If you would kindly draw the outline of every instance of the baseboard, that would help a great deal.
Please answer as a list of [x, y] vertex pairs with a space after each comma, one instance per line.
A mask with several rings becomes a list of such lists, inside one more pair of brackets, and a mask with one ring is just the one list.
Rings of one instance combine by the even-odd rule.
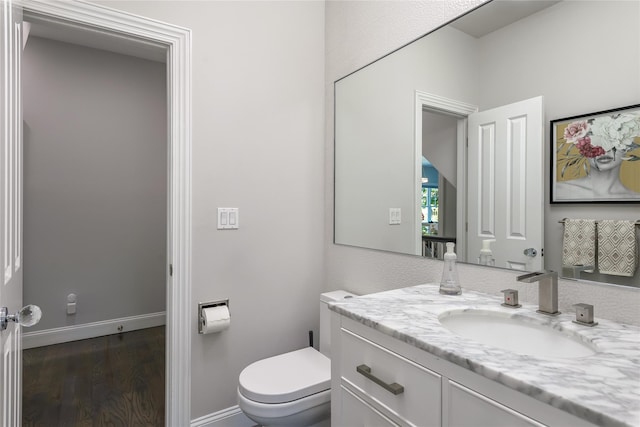
[[251, 420], [242, 412], [238, 406], [234, 406], [217, 412], [200, 417], [191, 421], [190, 427], [252, 427], [257, 424]]
[[165, 323], [166, 312], [158, 312], [143, 315], [133, 316], [96, 322], [50, 329], [39, 331], [23, 333], [23, 349], [27, 349], [102, 336], [152, 327], [164, 325]]

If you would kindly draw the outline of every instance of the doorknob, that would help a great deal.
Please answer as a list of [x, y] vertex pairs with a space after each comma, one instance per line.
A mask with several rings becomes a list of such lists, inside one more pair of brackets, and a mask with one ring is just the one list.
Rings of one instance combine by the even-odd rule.
[[536, 256], [537, 255], [537, 251], [533, 248], [528, 248], [524, 250], [524, 255], [532, 258]]
[[30, 327], [38, 323], [42, 316], [42, 312], [39, 306], [33, 305], [27, 305], [18, 312], [14, 314], [8, 314], [8, 309], [5, 307], [0, 308], [0, 330], [5, 330], [7, 327], [8, 321], [12, 321], [26, 327]]

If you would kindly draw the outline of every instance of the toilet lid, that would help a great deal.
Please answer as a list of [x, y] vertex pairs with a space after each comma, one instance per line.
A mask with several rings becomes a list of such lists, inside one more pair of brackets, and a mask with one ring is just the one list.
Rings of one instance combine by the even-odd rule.
[[302, 349], [258, 361], [246, 367], [239, 376], [239, 389], [244, 396], [254, 401], [264, 403], [281, 403], [293, 401], [331, 388], [331, 374], [330, 359], [311, 347]]

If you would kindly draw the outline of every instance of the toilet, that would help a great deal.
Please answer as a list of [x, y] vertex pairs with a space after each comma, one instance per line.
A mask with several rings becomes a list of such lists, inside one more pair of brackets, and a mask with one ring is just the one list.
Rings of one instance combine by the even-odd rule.
[[246, 416], [262, 426], [269, 427], [312, 427], [330, 426], [330, 403], [331, 381], [330, 348], [330, 312], [326, 303], [356, 296], [345, 291], [332, 291], [320, 295], [320, 351], [309, 347], [257, 361], [249, 365], [240, 373], [237, 393], [239, 406]]

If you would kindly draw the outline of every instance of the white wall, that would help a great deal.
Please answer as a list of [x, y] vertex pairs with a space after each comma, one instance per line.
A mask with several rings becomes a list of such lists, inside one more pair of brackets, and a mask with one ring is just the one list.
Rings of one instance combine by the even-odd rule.
[[[79, 46], [31, 37], [27, 43], [23, 58], [24, 114], [25, 127], [24, 140], [24, 300], [40, 306], [44, 313], [42, 321], [28, 332], [165, 311], [167, 142], [166, 133], [166, 73], [164, 64]], [[68, 293], [77, 294], [77, 314], [65, 314]]]
[[[193, 313], [192, 336], [192, 420], [235, 405], [238, 374], [245, 366], [258, 359], [307, 346], [309, 329], [317, 330], [319, 322], [319, 294], [323, 288], [323, 188], [324, 2], [103, 1], [103, 5], [193, 29]], [[230, 298], [231, 328], [219, 334], [202, 336], [197, 334], [196, 312], [197, 302]], [[216, 230], [216, 207], [239, 207], [240, 224], [239, 230]]]
[[[358, 293], [367, 293], [431, 282], [439, 282], [442, 272], [442, 262], [411, 256], [336, 245], [332, 244], [333, 224], [333, 187], [332, 183], [333, 157], [333, 82], [452, 18], [462, 10], [472, 7], [481, 2], [460, 0], [448, 2], [349, 2], [333, 1], [327, 3], [326, 24], [327, 33], [326, 58], [326, 126], [325, 133], [326, 215], [325, 228], [327, 289], [343, 288]], [[640, 289], [634, 288], [560, 280], [560, 310], [571, 311], [571, 305], [580, 302], [595, 304], [596, 316], [632, 323], [640, 324]], [[459, 272], [463, 288], [475, 289], [498, 294], [505, 284], [521, 291], [522, 301], [533, 302], [537, 301], [537, 287], [515, 281], [516, 272], [465, 265], [459, 265]]]

